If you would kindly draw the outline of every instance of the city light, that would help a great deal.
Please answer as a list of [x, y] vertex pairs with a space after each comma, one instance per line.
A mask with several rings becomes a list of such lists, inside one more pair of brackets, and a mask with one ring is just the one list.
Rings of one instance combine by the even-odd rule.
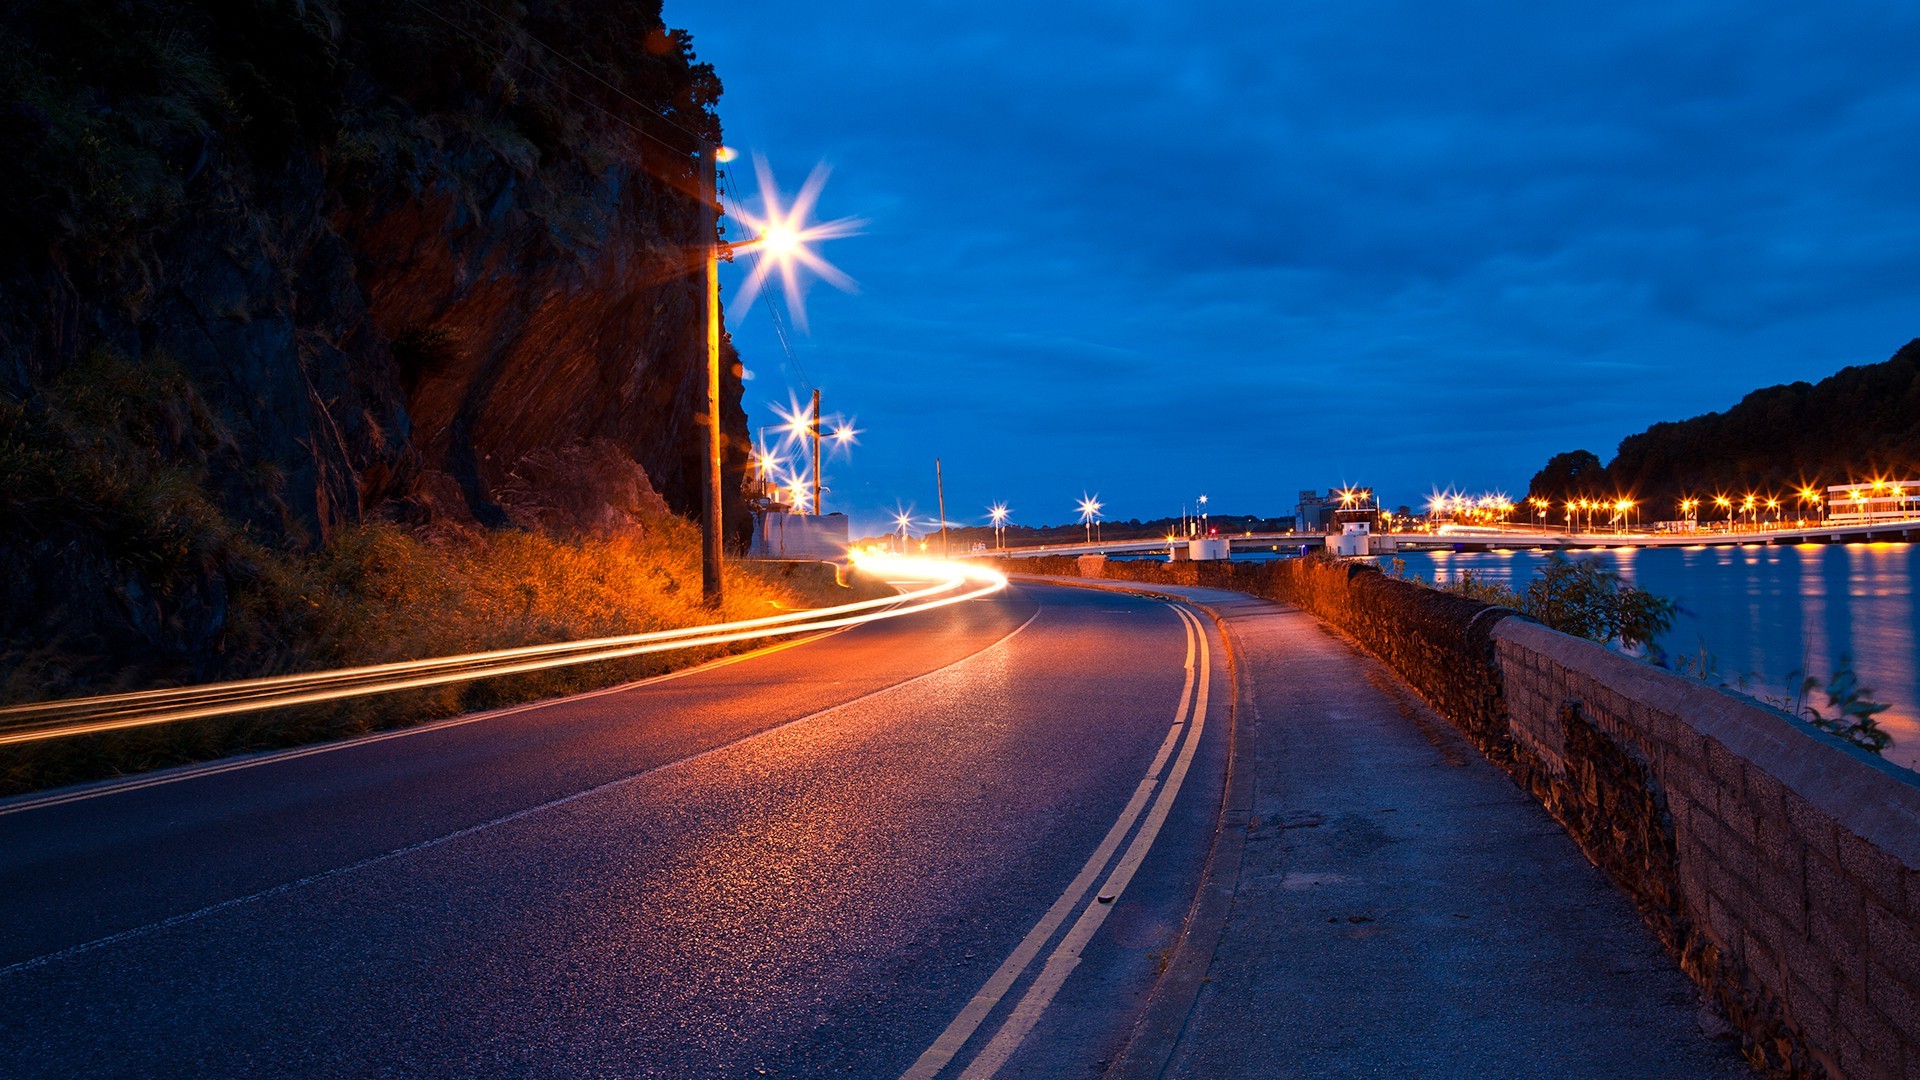
[[779, 272], [789, 312], [803, 331], [807, 325], [800, 271], [803, 267], [843, 291], [852, 292], [856, 287], [854, 280], [818, 254], [811, 245], [821, 241], [858, 235], [864, 221], [848, 218], [816, 223], [808, 221], [830, 172], [823, 166], [816, 166], [790, 206], [783, 207], [780, 193], [765, 158], [754, 156], [762, 210], [758, 214], [736, 206], [732, 214], [745, 226], [754, 238], [731, 246], [733, 252], [751, 252], [763, 255], [750, 270], [733, 305], [737, 316], [750, 306], [773, 273]]
[[1083, 495], [1076, 505], [1082, 522], [1087, 529], [1087, 542], [1091, 543], [1093, 539], [1093, 524], [1098, 521], [1102, 505], [1098, 500], [1098, 495], [1088, 496], [1083, 491]]

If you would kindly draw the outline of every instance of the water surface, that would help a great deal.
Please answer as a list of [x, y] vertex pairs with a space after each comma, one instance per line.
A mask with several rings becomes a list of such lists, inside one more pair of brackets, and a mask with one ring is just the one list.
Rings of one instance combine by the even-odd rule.
[[[1823, 683], [1846, 655], [1874, 700], [1893, 705], [1878, 720], [1896, 739], [1885, 758], [1911, 768], [1920, 767], [1920, 619], [1912, 592], [1920, 571], [1920, 545], [1901, 543], [1874, 544], [1616, 549], [1576, 553], [1574, 557], [1593, 559], [1647, 590], [1676, 600], [1681, 610], [1673, 630], [1659, 642], [1670, 654], [1707, 655], [1724, 679], [1764, 698], [1783, 698], [1799, 692], [1799, 673], [1814, 673]], [[1402, 552], [1408, 574], [1438, 582], [1455, 581], [1464, 570], [1522, 589], [1546, 555], [1538, 551]], [[1811, 703], [1824, 709], [1827, 699], [1815, 690]]]

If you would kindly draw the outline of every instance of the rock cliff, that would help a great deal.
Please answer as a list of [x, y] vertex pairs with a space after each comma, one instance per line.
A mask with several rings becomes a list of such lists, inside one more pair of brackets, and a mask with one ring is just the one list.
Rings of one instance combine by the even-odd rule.
[[[695, 260], [713, 234], [695, 183], [693, 147], [719, 137], [719, 80], [648, 0], [0, 0], [0, 436], [0, 681], [32, 695], [33, 668], [83, 655], [97, 672], [169, 656], [168, 677], [234, 672], [226, 629], [243, 605], [262, 606], [276, 553], [312, 551], [359, 523], [384, 520], [453, 531], [513, 525], [566, 534], [635, 525], [660, 508], [698, 513], [705, 418], [703, 284]], [[738, 363], [724, 347], [722, 424], [730, 446], [727, 490], [736, 492], [748, 445]], [[260, 614], [256, 660], [287, 623]], [[746, 527], [743, 503], [729, 503], [729, 531]]]
[[[0, 7], [0, 52], [7, 54], [0, 145], [9, 163], [0, 213], [0, 386], [20, 401], [96, 352], [175, 363], [221, 415], [233, 437], [210, 465], [225, 506], [266, 535], [311, 544], [372, 515], [498, 525], [508, 520], [500, 492], [525, 482], [523, 463], [588, 444], [628, 455], [676, 512], [697, 512], [704, 387], [700, 280], [689, 261], [705, 237], [690, 153], [697, 137], [718, 140], [718, 80], [646, 0], [392, 0], [43, 0]], [[724, 422], [742, 468], [746, 433], [736, 366], [727, 365]]]

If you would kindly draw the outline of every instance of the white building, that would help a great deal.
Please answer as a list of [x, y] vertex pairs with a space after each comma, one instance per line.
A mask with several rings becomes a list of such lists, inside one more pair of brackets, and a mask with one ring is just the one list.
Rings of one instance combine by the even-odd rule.
[[1920, 519], [1920, 480], [1881, 481], [1831, 486], [1827, 488], [1827, 520], [1834, 524], [1864, 524], [1877, 522]]

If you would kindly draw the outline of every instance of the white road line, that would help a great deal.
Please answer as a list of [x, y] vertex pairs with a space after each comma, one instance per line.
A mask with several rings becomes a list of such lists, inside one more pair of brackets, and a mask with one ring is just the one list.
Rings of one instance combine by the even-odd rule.
[[888, 694], [950, 670], [1001, 647], [1025, 630], [1040, 616], [1038, 607], [1023, 623], [988, 646], [935, 669], [804, 716], [792, 719], [682, 758], [533, 806], [352, 863], [220, 902], [0, 968], [0, 978], [72, 958], [145, 935], [198, 920], [211, 915], [443, 845], [571, 803], [737, 747], [777, 731], [826, 716], [881, 695]]
[[[1110, 913], [1151, 848], [1181, 788], [1195, 754], [1205, 723], [1208, 701], [1210, 658], [1204, 631], [1200, 629], [1202, 676], [1190, 730], [1178, 759], [1162, 787], [1149, 814], [1126, 853], [1100, 889], [1095, 902], [1085, 907], [1076, 923], [1058, 945], [1039, 974], [994, 1037], [961, 1074], [962, 1080], [984, 1080], [995, 1075], [1007, 1062], [1047, 1008], [1072, 970], [1079, 964], [1083, 950]], [[1198, 619], [1182, 609], [1176, 609], [1198, 629]]]
[[[1187, 749], [1182, 752], [1181, 762], [1190, 761], [1199, 726], [1189, 722], [1193, 702], [1199, 702], [1199, 717], [1204, 717], [1208, 675], [1206, 639], [1198, 621], [1178, 605], [1169, 604], [1181, 620], [1186, 635], [1185, 678], [1175, 709], [1173, 723], [1148, 769], [1113, 825], [1070, 884], [937, 1039], [903, 1075], [903, 1080], [928, 1080], [947, 1066], [966, 1044], [1073, 911], [1085, 898], [1089, 887], [1104, 868], [1138, 819], [1159, 781], [1159, 774], [1181, 735], [1188, 735]], [[1127, 857], [1132, 858], [1135, 848], [1143, 858], [1146, 851], [1137, 838]], [[1184, 766], [1175, 766], [1183, 778]], [[1109, 905], [1094, 904], [1104, 911]]]

